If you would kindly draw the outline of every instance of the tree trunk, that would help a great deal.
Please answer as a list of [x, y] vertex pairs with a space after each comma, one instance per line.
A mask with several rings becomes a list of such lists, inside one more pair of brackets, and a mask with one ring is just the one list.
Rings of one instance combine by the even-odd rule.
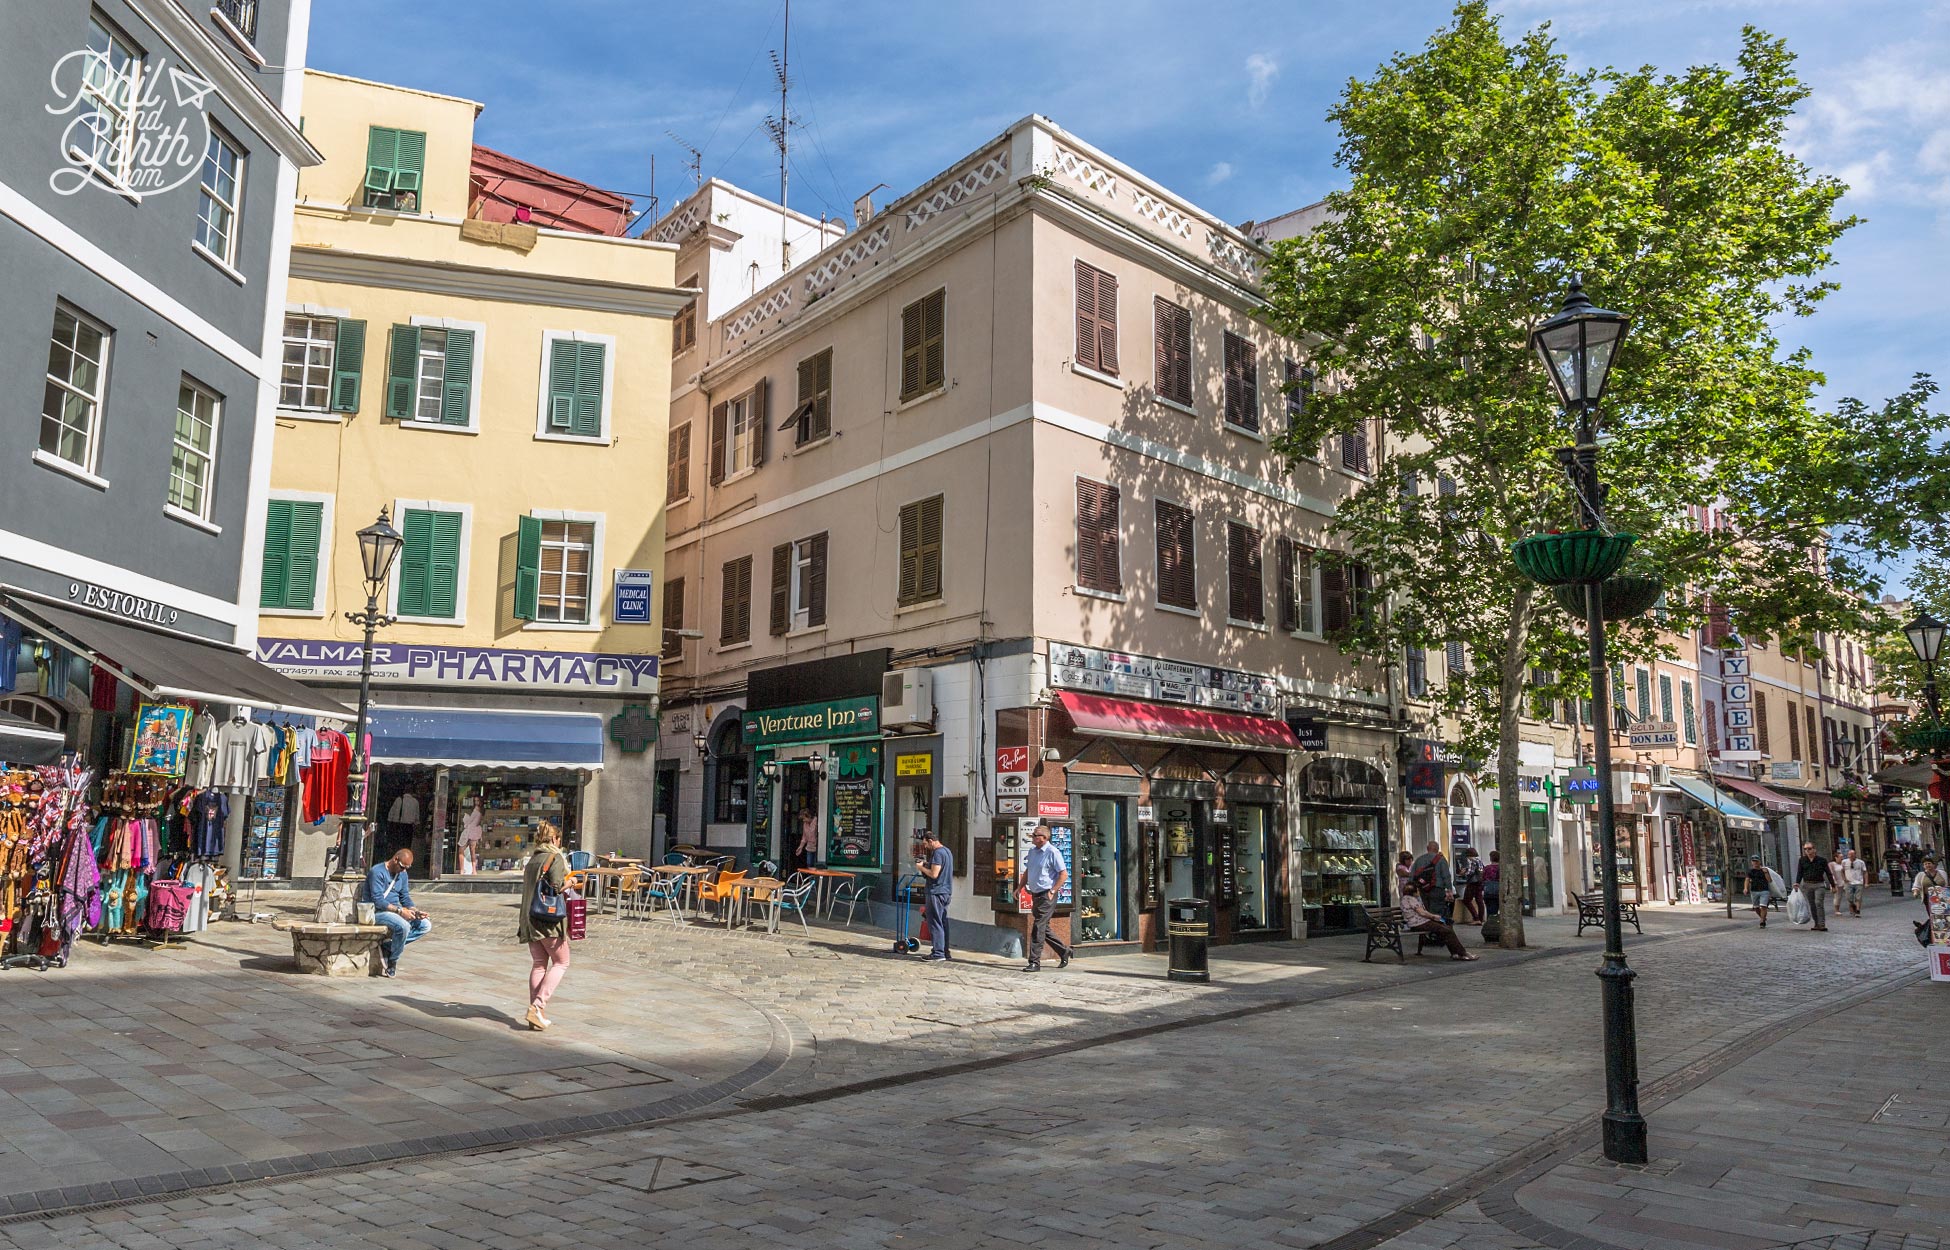
[[1527, 584], [1519, 587], [1512, 601], [1504, 651], [1500, 662], [1497, 788], [1498, 796], [1496, 845], [1500, 860], [1500, 945], [1507, 950], [1524, 947], [1523, 915], [1525, 872], [1521, 831], [1525, 813], [1518, 794], [1520, 747], [1519, 731], [1528, 671], [1526, 654], [1529, 619], [1535, 590]]

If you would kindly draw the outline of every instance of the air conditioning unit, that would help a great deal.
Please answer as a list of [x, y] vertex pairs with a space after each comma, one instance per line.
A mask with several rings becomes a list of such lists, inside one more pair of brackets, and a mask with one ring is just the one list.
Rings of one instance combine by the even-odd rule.
[[1651, 785], [1655, 787], [1668, 786], [1672, 784], [1673, 771], [1671, 765], [1654, 763], [1650, 765], [1651, 777]]
[[881, 720], [883, 728], [910, 727], [932, 727], [935, 718], [931, 669], [911, 668], [887, 672], [882, 678], [881, 697]]

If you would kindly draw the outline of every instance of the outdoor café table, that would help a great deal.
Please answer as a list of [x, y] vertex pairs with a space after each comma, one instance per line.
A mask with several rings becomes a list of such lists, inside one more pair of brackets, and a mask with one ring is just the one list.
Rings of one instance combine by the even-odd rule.
[[607, 854], [602, 854], [597, 857], [599, 866], [607, 868], [618, 868], [641, 867], [645, 861], [640, 859]]
[[749, 907], [758, 894], [769, 894], [783, 888], [784, 882], [776, 878], [767, 877], [743, 878], [730, 885], [736, 896], [735, 905], [725, 906], [726, 927], [731, 928], [734, 915], [749, 923]]
[[620, 882], [626, 877], [639, 874], [640, 870], [633, 867], [606, 867], [581, 870], [582, 876], [591, 883], [590, 909], [595, 912], [600, 912], [609, 893], [608, 885], [612, 881]]
[[816, 880], [819, 893], [819, 901], [818, 908], [821, 914], [830, 917], [832, 896], [836, 891], [840, 882], [852, 879], [855, 874], [845, 871], [826, 868], [807, 868], [802, 870], [803, 874]]
[[701, 866], [685, 865], [656, 865], [649, 870], [655, 875], [669, 880], [678, 894], [673, 904], [681, 914], [683, 902], [694, 890], [696, 881], [709, 873], [709, 869]]

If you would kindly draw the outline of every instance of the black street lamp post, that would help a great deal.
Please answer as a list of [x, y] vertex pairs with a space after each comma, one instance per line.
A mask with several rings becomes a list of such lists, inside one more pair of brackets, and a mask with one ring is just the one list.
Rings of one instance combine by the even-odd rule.
[[[1907, 625], [1904, 632], [1914, 652], [1925, 669], [1924, 694], [1934, 726], [1943, 727], [1943, 718], [1934, 666], [1939, 659], [1946, 629], [1945, 623], [1924, 611]], [[1950, 796], [1937, 801], [1939, 853], [1950, 847]], [[1940, 794], [1950, 795], [1950, 771], [1941, 752], [1932, 752], [1932, 765]]]
[[[1611, 760], [1611, 734], [1594, 733], [1605, 947], [1601, 969], [1607, 1106], [1602, 1118], [1604, 1155], [1617, 1163], [1644, 1164], [1648, 1159], [1647, 1125], [1638, 1107], [1638, 1081], [1632, 981], [1636, 974], [1628, 967], [1623, 949], [1617, 870], [1617, 842]], [[1565, 408], [1575, 414], [1575, 445], [1557, 453], [1577, 492], [1583, 528], [1603, 530], [1605, 490], [1597, 472], [1597, 411], [1611, 365], [1630, 322], [1626, 316], [1594, 307], [1574, 278], [1560, 313], [1534, 330], [1530, 341], [1548, 370]], [[1604, 709], [1610, 704], [1602, 580], [1585, 584], [1590, 676], [1594, 707]]]
[[348, 809], [341, 821], [340, 872], [355, 875], [365, 869], [369, 795], [368, 790], [369, 761], [366, 745], [370, 708], [370, 693], [376, 631], [395, 619], [380, 612], [380, 599], [385, 591], [391, 569], [404, 541], [390, 522], [388, 509], [383, 508], [375, 523], [357, 532], [368, 599], [364, 612], [346, 612], [347, 620], [364, 628], [358, 711], [355, 729]]

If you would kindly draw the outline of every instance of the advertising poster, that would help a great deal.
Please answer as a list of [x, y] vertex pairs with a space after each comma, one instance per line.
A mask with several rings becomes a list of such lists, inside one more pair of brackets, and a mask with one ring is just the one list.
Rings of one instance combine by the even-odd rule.
[[832, 766], [834, 774], [829, 782], [830, 812], [828, 866], [836, 868], [872, 868], [881, 866], [878, 830], [880, 779], [879, 774], [879, 746], [871, 744], [847, 744], [838, 748]]
[[172, 777], [181, 777], [186, 771], [191, 712], [187, 706], [143, 702], [137, 707], [134, 737], [128, 771], [133, 774]]
[[1950, 889], [1932, 886], [1925, 893], [1928, 918], [1930, 944], [1928, 950], [1932, 981], [1950, 981]]

